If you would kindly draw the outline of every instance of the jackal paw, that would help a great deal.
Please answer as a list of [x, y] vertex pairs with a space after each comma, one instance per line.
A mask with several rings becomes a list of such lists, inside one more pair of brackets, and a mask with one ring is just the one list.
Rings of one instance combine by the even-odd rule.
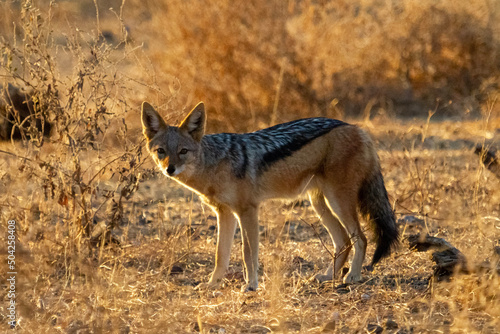
[[349, 272], [344, 278], [343, 282], [346, 284], [358, 283], [358, 282], [362, 281], [362, 277], [361, 274], [354, 274], [351, 272]]
[[258, 285], [256, 284], [251, 284], [249, 283], [242, 286], [241, 291], [242, 292], [246, 293], [247, 292], [252, 292], [257, 290]]
[[216, 289], [220, 286], [220, 282], [212, 282], [208, 281], [210, 282], [206, 282], [198, 284], [195, 288], [195, 290], [199, 291], [208, 290], [212, 290]]
[[332, 275], [324, 274], [318, 274], [314, 276], [314, 279], [320, 283], [323, 283], [328, 281], [332, 281], [333, 280], [333, 276]]

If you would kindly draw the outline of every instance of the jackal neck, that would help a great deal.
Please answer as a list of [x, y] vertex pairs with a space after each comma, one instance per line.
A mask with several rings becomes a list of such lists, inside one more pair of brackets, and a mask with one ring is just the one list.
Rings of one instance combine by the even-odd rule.
[[175, 180], [185, 186], [186, 186], [199, 195], [203, 195], [204, 189], [210, 181], [210, 168], [207, 168], [207, 164], [205, 162], [205, 155], [202, 148], [197, 152], [197, 156], [195, 160], [193, 166], [190, 166], [190, 173], [187, 174], [183, 173], [180, 174], [174, 178]]

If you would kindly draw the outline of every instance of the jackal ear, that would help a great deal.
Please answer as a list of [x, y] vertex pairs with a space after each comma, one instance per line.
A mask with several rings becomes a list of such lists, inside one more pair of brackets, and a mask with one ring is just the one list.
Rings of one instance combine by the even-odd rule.
[[203, 102], [199, 102], [195, 107], [182, 122], [179, 127], [181, 131], [184, 131], [192, 137], [196, 141], [200, 141], [204, 134], [205, 129], [206, 115], [204, 106]]
[[143, 133], [148, 140], [150, 140], [162, 129], [166, 128], [168, 126], [163, 119], [155, 109], [147, 102], [143, 102], [141, 110], [141, 116], [143, 129]]

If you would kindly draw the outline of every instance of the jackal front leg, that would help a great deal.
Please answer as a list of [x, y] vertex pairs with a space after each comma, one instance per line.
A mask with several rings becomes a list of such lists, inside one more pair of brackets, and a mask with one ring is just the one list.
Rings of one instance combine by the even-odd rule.
[[202, 283], [197, 286], [197, 289], [212, 288], [217, 288], [220, 284], [226, 273], [229, 266], [231, 248], [233, 243], [237, 220], [232, 211], [228, 207], [222, 206], [216, 209], [217, 215], [218, 231], [216, 251], [215, 268], [208, 283]]

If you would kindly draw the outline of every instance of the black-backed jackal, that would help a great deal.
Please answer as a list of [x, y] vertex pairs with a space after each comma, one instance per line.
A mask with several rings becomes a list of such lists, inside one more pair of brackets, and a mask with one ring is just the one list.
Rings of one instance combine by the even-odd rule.
[[295, 197], [303, 193], [307, 193], [314, 208], [330, 235], [335, 246], [335, 259], [324, 274], [316, 275], [319, 281], [331, 280], [346, 262], [350, 248], [354, 246], [354, 254], [350, 270], [344, 278], [345, 283], [361, 281], [361, 271], [367, 245], [367, 241], [358, 221], [358, 211], [373, 223], [377, 242], [371, 266], [390, 253], [391, 249], [398, 241], [398, 232], [387, 194], [374, 145], [368, 135], [357, 126], [326, 118], [314, 118], [302, 119], [245, 134], [224, 133], [204, 135], [206, 115], [203, 103], [199, 103], [182, 122], [180, 126], [169, 126], [151, 105], [145, 102], [142, 106], [142, 118], [143, 132], [147, 140], [147, 147], [157, 165], [165, 175], [172, 178], [200, 195], [203, 201], [213, 208], [218, 218], [218, 233], [215, 268], [209, 281], [199, 287], [218, 287], [229, 266], [230, 252], [238, 222], [241, 230], [246, 284], [243, 291], [256, 290], [258, 285], [258, 255], [259, 237], [258, 212], [260, 203], [267, 199]]

